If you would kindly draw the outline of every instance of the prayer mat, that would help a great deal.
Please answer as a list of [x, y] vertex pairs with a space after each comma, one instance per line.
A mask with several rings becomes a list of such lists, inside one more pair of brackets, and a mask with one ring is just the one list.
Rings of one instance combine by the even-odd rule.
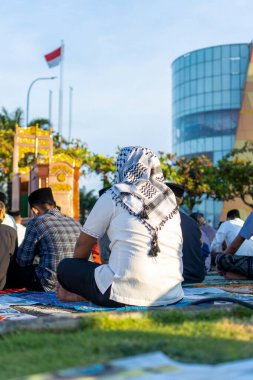
[[245, 294], [249, 294], [253, 295], [253, 283], [245, 284], [237, 284], [239, 283], [233, 284], [233, 283], [231, 284], [219, 285], [217, 288], [224, 290], [228, 292]]
[[[248, 302], [253, 303], [253, 297], [249, 294], [230, 293], [223, 290], [218, 289], [214, 287], [208, 287], [210, 288], [197, 289], [191, 288], [185, 289], [185, 297], [179, 302], [175, 304], [169, 305], [152, 307], [136, 306], [127, 306], [119, 308], [112, 308], [104, 307], [93, 304], [89, 301], [75, 302], [65, 302], [59, 301], [56, 296], [55, 292], [30, 292], [28, 291], [18, 294], [19, 300], [23, 299], [24, 301], [37, 303], [38, 304], [74, 310], [84, 312], [93, 312], [112, 311], [123, 312], [136, 311], [155, 310], [180, 307], [191, 306], [194, 301], [200, 300], [204, 298], [211, 298], [216, 297], [223, 296], [227, 297], [229, 303], [229, 298], [235, 298], [239, 300]], [[21, 305], [23, 302], [19, 301], [18, 305]]]
[[229, 285], [229, 286], [234, 285], [239, 286], [237, 287], [244, 286], [252, 286], [253, 289], [253, 280], [228, 280], [221, 276], [216, 272], [212, 271], [214, 272], [208, 272], [203, 282], [201, 283], [183, 284], [183, 288], [200, 288], [217, 287]]
[[18, 297], [28, 301], [32, 301], [38, 304], [47, 305], [68, 309], [73, 309], [78, 311], [87, 312], [115, 311], [125, 312], [130, 311], [152, 310], [156, 310], [160, 308], [179, 307], [186, 306], [190, 305], [190, 301], [184, 299], [179, 302], [175, 304], [165, 306], [157, 307], [130, 306], [127, 306], [119, 308], [112, 308], [104, 307], [93, 304], [89, 301], [75, 302], [65, 302], [59, 301], [56, 296], [55, 292], [31, 292], [27, 291], [19, 294], [18, 293]]
[[3, 294], [16, 293], [23, 292], [27, 289], [25, 288], [21, 288], [23, 289], [8, 289], [0, 290], [0, 295]]

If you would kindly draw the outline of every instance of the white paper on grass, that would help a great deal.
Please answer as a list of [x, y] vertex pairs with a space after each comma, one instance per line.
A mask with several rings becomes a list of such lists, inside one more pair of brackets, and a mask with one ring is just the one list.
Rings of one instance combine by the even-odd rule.
[[78, 368], [59, 371], [55, 374], [44, 374], [26, 377], [31, 380], [37, 378], [41, 380], [46, 380], [56, 378], [82, 378], [112, 380], [125, 380], [129, 379], [136, 380], [222, 380], [227, 377], [230, 380], [252, 380], [253, 376], [253, 360], [244, 360], [216, 365], [192, 364], [177, 362], [171, 359], [161, 352], [153, 352], [115, 360], [108, 363], [107, 369], [101, 364], [101, 372], [91, 373], [89, 368]]
[[[244, 360], [215, 365], [195, 364], [191, 364], [174, 361], [161, 352], [155, 352], [116, 360], [110, 362], [113, 366], [121, 368], [125, 370], [144, 369], [153, 369], [156, 373], [145, 373], [130, 377], [134, 380], [214, 380], [222, 380], [229, 375], [229, 380], [253, 380], [253, 360]], [[116, 379], [120, 379], [120, 373]], [[121, 379], [126, 379], [123, 375]], [[159, 373], [159, 369], [163, 370]]]

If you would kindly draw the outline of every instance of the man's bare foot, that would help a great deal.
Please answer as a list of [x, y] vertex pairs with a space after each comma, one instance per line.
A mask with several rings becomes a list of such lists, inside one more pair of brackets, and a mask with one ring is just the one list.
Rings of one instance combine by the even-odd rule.
[[217, 264], [216, 265], [215, 269], [220, 276], [225, 276], [226, 272], [221, 271], [221, 270]]
[[68, 291], [64, 289], [61, 285], [57, 285], [56, 290], [56, 294], [58, 298], [60, 301], [69, 302], [77, 302], [86, 301], [86, 299], [85, 298], [74, 293]]
[[247, 280], [248, 278], [249, 277], [236, 273], [230, 272], [226, 272], [224, 276], [226, 279], [231, 280]]

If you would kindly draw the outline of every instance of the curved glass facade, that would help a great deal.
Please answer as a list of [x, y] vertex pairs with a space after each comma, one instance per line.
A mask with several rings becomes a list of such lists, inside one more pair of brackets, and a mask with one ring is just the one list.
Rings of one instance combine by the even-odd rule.
[[[173, 151], [179, 156], [192, 156], [198, 154], [205, 154], [215, 163], [233, 148], [237, 126], [249, 61], [251, 44], [232, 44], [206, 48], [187, 53], [175, 60], [172, 64], [172, 71], [173, 127]], [[215, 221], [214, 215], [220, 212], [220, 206], [209, 200], [200, 207], [208, 219]]]

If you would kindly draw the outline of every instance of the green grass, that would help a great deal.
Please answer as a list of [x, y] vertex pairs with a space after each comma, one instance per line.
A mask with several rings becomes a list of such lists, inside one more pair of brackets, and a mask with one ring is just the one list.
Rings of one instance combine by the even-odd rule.
[[207, 311], [196, 314], [191, 314], [180, 311], [146, 313], [142, 317], [138, 314], [126, 315], [117, 315], [101, 314], [83, 319], [82, 327], [74, 331], [48, 332], [34, 332], [26, 331], [3, 335], [0, 339], [1, 364], [0, 379], [7, 379], [23, 375], [51, 371], [76, 366], [81, 366], [99, 362], [103, 362], [116, 358], [142, 353], [156, 351], [162, 351], [174, 359], [187, 362], [206, 363], [216, 363], [252, 357], [253, 353], [253, 313], [247, 309], [237, 308], [231, 312], [219, 311]]

